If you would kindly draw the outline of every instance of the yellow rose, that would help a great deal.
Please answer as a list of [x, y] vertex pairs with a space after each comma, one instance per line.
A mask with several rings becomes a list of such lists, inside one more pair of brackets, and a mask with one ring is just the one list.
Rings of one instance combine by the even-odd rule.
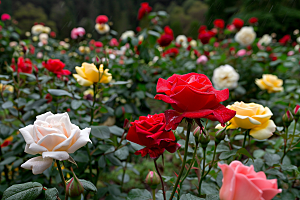
[[283, 86], [282, 88], [283, 81], [280, 79], [275, 75], [268, 74], [264, 74], [262, 78], [263, 79], [256, 79], [255, 83], [263, 90], [268, 90], [268, 93], [274, 93], [283, 91]]
[[13, 86], [9, 85], [4, 85], [0, 83], [0, 91], [4, 90], [2, 89], [9, 91], [11, 93], [13, 93], [14, 89]]
[[[273, 114], [269, 108], [268, 107], [264, 107], [261, 105], [254, 103], [235, 102], [233, 105], [230, 105], [226, 107], [230, 109], [236, 111], [236, 114], [234, 118], [233, 118], [229, 121], [230, 125], [229, 124], [228, 129], [237, 129], [235, 128], [251, 129], [250, 131], [250, 135], [255, 138], [261, 140], [266, 139], [272, 136], [274, 131], [275, 131], [276, 127], [275, 123], [271, 120], [270, 119]], [[215, 128], [219, 128], [219, 125], [218, 127]]]
[[103, 64], [100, 65], [100, 69], [98, 70], [94, 64], [84, 63], [86, 62], [82, 63], [82, 67], [75, 67], [77, 74], [73, 74], [73, 76], [77, 81], [80, 85], [85, 86], [89, 86], [95, 83], [99, 83], [97, 82], [104, 83], [108, 83], [111, 81], [112, 77], [111, 73], [108, 73], [109, 69], [105, 69], [103, 72]]

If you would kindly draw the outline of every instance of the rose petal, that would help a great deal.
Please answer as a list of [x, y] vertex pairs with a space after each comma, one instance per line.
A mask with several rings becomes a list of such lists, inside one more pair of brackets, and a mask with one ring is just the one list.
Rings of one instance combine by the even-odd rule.
[[53, 148], [53, 151], [67, 151], [71, 145], [72, 146], [75, 143], [77, 138], [78, 138], [80, 134], [80, 130], [79, 128], [77, 129], [73, 129], [71, 133], [70, 137], [69, 137], [65, 140]]
[[268, 138], [272, 136], [276, 129], [276, 126], [273, 120], [268, 120], [268, 121], [261, 125], [251, 129], [250, 131], [250, 135], [255, 138], [259, 140], [263, 140]]
[[54, 148], [55, 147], [62, 142], [68, 138], [65, 135], [54, 133], [47, 135], [40, 140], [37, 144], [46, 147], [48, 151], [52, 151]]
[[234, 194], [233, 199], [253, 200], [261, 200], [263, 192], [250, 181], [245, 175], [241, 174], [235, 174], [235, 181]]
[[273, 196], [274, 198], [277, 194], [282, 192], [282, 190], [280, 189], [275, 189], [269, 188], [271, 189], [263, 189], [262, 199], [263, 198], [265, 200], [269, 200], [273, 199]]
[[43, 158], [51, 158], [62, 161], [65, 160], [67, 160], [69, 158], [69, 154], [67, 152], [63, 151], [57, 151], [53, 152], [43, 152], [42, 155]]
[[44, 172], [44, 171], [50, 167], [51, 167], [53, 159], [51, 158], [45, 158], [45, 160], [42, 156], [38, 156], [30, 159], [21, 165], [22, 168], [32, 170], [32, 173], [36, 175], [36, 174], [40, 174]]
[[236, 183], [234, 170], [231, 167], [226, 164], [222, 164], [218, 163], [218, 165], [221, 169], [223, 174], [222, 188], [221, 186], [219, 193], [220, 199], [225, 200], [233, 200], [235, 190], [234, 192], [234, 190]]
[[27, 146], [26, 144], [25, 150], [24, 152], [34, 155], [37, 154], [41, 154], [43, 152], [48, 151], [45, 147], [38, 145], [35, 143], [31, 143], [31, 144]]
[[86, 79], [85, 79], [77, 74], [73, 74], [73, 76], [79, 84], [80, 85], [85, 86], [89, 86], [93, 84], [93, 82]]
[[51, 113], [53, 112], [46, 112], [46, 113], [36, 116], [37, 121], [38, 120], [45, 121], [47, 117], [55, 115]]
[[83, 146], [87, 144], [87, 142], [90, 142], [91, 144], [91, 141], [89, 137], [91, 129], [92, 128], [86, 128], [82, 130], [81, 129], [79, 137], [75, 143], [69, 148], [67, 152], [69, 153], [73, 153], [77, 150]]
[[34, 125], [29, 125], [25, 127], [20, 129], [19, 130], [23, 137], [27, 145], [28, 144], [35, 143], [33, 136], [33, 131]]

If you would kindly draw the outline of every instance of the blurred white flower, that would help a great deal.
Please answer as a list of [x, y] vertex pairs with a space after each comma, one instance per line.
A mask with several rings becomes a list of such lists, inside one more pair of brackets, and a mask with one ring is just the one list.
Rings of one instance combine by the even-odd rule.
[[37, 35], [43, 32], [44, 26], [39, 24], [36, 24], [38, 25], [34, 25], [31, 29], [31, 32], [33, 35]]
[[299, 37], [296, 39], [299, 44], [300, 42], [300, 37]]
[[250, 27], [244, 26], [246, 27], [242, 27], [242, 29], [237, 33], [236, 33], [235, 37], [235, 41], [237, 41], [240, 45], [247, 46], [252, 44], [256, 37], [256, 33], [254, 31], [253, 27], [248, 26]]
[[139, 42], [143, 42], [144, 38], [144, 36], [143, 35], [139, 35], [138, 38]]
[[178, 35], [176, 39], [176, 43], [182, 45], [182, 47], [186, 48], [188, 46], [187, 41], [187, 37], [184, 35]]
[[44, 26], [42, 30], [43, 33], [45, 33], [49, 34], [51, 31], [50, 27], [48, 27]]
[[129, 31], [125, 31], [124, 34], [123, 32], [120, 38], [122, 40], [124, 40], [128, 38], [129, 37], [134, 37], [135, 34], [134, 31], [130, 30]]
[[272, 41], [272, 37], [270, 35], [266, 34], [265, 33], [261, 39], [260, 39], [258, 43], [261, 45], [269, 45]]
[[98, 24], [98, 22], [95, 26], [96, 31], [100, 34], [104, 34], [110, 31], [110, 29], [109, 25], [105, 24]]
[[226, 64], [215, 69], [213, 73], [212, 81], [216, 89], [226, 89], [224, 88], [232, 89], [237, 87], [239, 78], [239, 74], [235, 71], [233, 67], [227, 64]]
[[48, 34], [44, 33], [41, 33], [39, 36], [39, 41], [42, 42], [49, 40], [48, 39]]
[[196, 47], [197, 45], [197, 41], [195, 40], [191, 40], [189, 44], [191, 47]]

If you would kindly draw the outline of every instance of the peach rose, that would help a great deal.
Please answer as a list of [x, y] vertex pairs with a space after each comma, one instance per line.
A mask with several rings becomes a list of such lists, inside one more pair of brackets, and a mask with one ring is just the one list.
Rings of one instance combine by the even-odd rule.
[[[230, 125], [226, 128], [231, 129], [241, 128], [246, 129], [251, 129], [250, 131], [250, 135], [255, 138], [261, 140], [266, 139], [272, 136], [274, 131], [275, 131], [276, 127], [275, 123], [271, 120], [270, 119], [273, 114], [270, 109], [259, 104], [253, 103], [236, 102], [232, 105], [230, 105], [226, 107], [230, 109], [236, 111], [236, 113], [235, 117], [231, 119], [228, 123], [230, 123]], [[216, 128], [222, 128], [219, 124]]]
[[223, 184], [219, 192], [220, 200], [271, 200], [276, 194], [281, 193], [282, 189], [278, 189], [277, 183], [277, 179], [273, 179], [267, 180], [265, 173], [261, 171], [256, 173], [252, 164], [250, 167], [244, 165], [239, 161], [233, 161], [230, 165], [217, 163], [222, 170], [223, 176], [223, 181], [222, 179]]
[[267, 90], [269, 94], [270, 93], [274, 93], [283, 91], [283, 86], [282, 88], [283, 81], [280, 79], [275, 75], [268, 74], [264, 74], [262, 78], [263, 79], [256, 79], [255, 81], [256, 85], [257, 85], [263, 90]]
[[69, 159], [69, 153], [73, 153], [77, 150], [83, 146], [88, 142], [92, 142], [90, 141], [89, 136], [91, 129], [87, 128], [80, 130], [79, 127], [71, 123], [70, 119], [67, 113], [57, 114], [52, 114], [51, 112], [47, 112], [47, 113], [37, 116], [35, 121], [33, 125], [29, 125], [25, 127], [20, 129], [20, 131], [23, 136], [26, 143], [25, 152], [34, 155], [39, 154], [43, 155], [41, 156], [35, 157], [30, 159], [21, 165], [23, 168], [32, 170], [33, 174], [40, 174], [44, 171], [51, 166], [53, 159], [60, 160], [60, 161]]

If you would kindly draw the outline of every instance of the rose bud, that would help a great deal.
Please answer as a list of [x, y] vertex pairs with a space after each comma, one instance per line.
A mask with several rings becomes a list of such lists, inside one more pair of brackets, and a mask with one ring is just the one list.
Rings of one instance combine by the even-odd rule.
[[68, 184], [66, 189], [67, 189], [68, 196], [71, 197], [77, 197], [81, 195], [83, 192], [84, 194], [84, 189], [81, 183], [74, 173], [72, 168], [71, 167], [72, 174], [73, 172], [73, 176], [70, 180]]
[[154, 171], [150, 171], [146, 177], [145, 182], [146, 183], [153, 189], [157, 189], [156, 188], [160, 183], [160, 179], [158, 174]]
[[299, 105], [296, 105], [295, 109], [294, 107], [294, 118], [296, 122], [299, 120], [300, 116], [300, 108], [299, 110], [300, 106]]
[[224, 140], [226, 133], [225, 134], [226, 128], [226, 127], [216, 132], [215, 136], [215, 140], [218, 145], [222, 140]]
[[200, 126], [199, 126], [196, 128], [195, 129], [193, 133], [195, 138], [195, 141], [198, 145], [200, 137], [200, 136], [202, 133], [202, 129], [201, 131]]
[[209, 135], [201, 134], [199, 138], [199, 142], [200, 142], [203, 148], [206, 148], [208, 143], [210, 142], [210, 138]]
[[289, 110], [283, 115], [282, 120], [283, 118], [283, 123], [285, 127], [288, 127], [294, 119], [292, 114]]

